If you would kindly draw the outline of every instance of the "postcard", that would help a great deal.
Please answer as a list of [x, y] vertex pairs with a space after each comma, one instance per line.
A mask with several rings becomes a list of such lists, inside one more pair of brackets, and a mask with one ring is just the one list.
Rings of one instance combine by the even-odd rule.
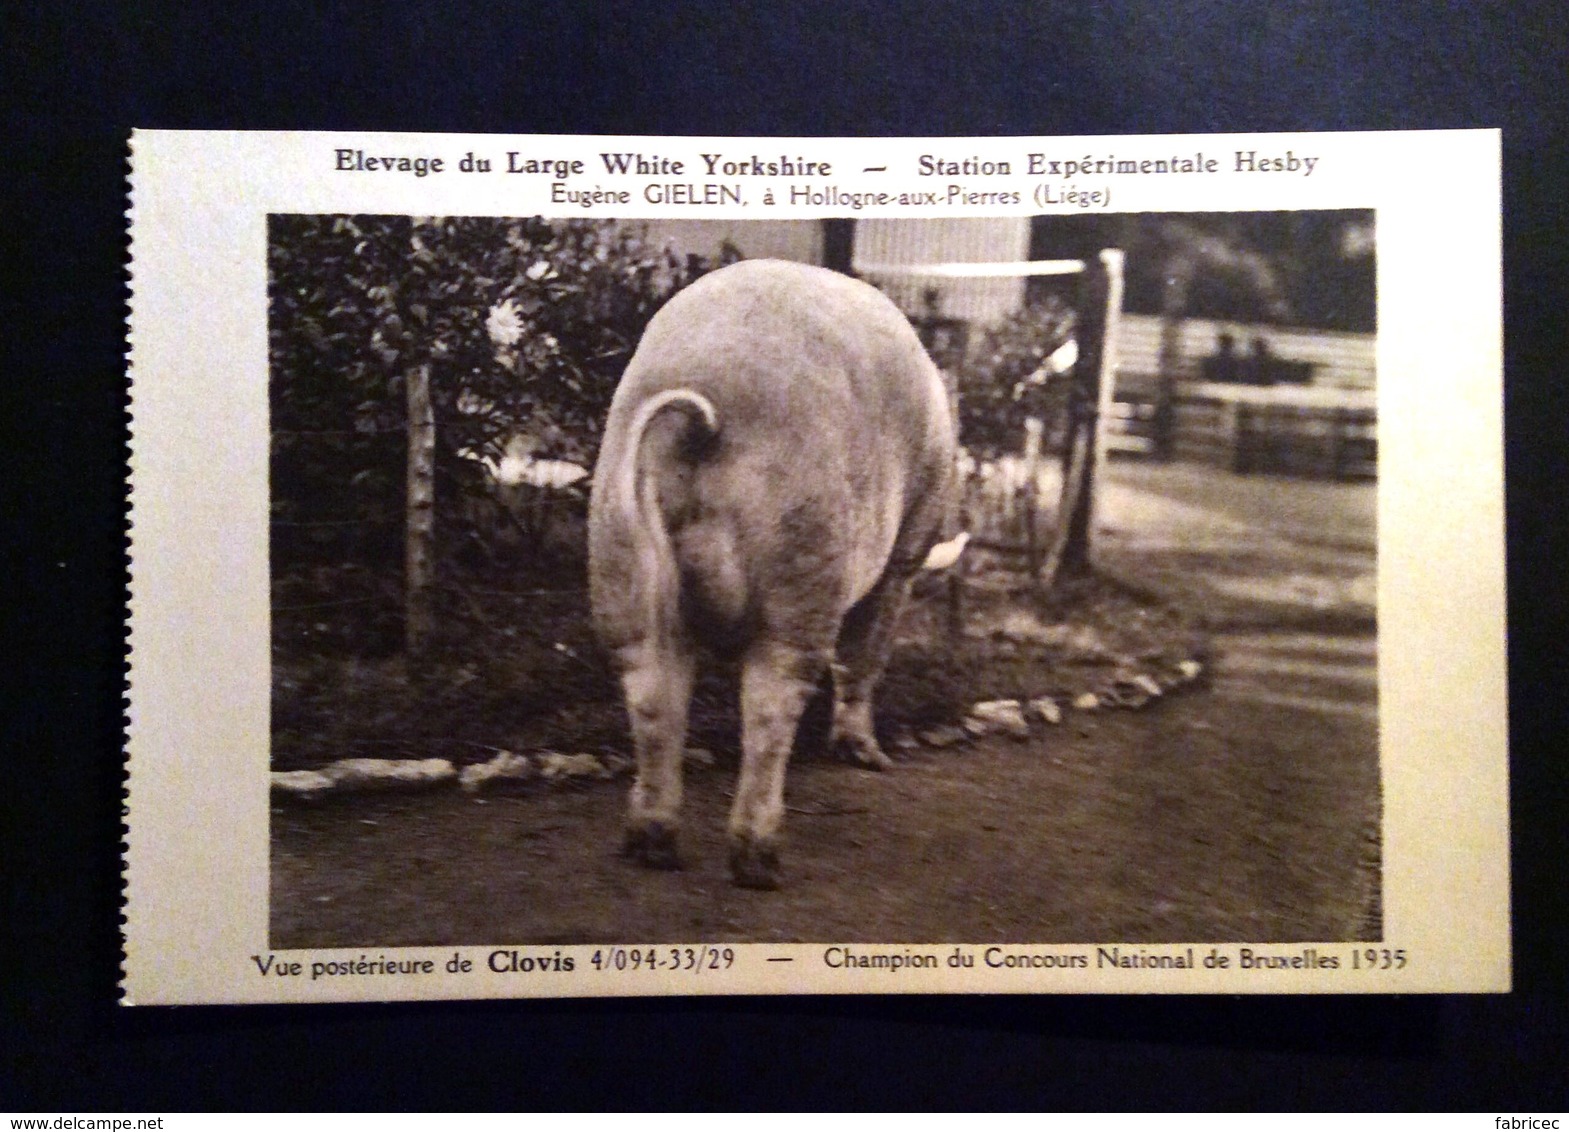
[[131, 575], [122, 1001], [137, 1004], [804, 993], [1399, 993], [1508, 991], [1510, 959], [1502, 429], [1500, 137], [1472, 132], [993, 138], [724, 138], [137, 131], [130, 140]]

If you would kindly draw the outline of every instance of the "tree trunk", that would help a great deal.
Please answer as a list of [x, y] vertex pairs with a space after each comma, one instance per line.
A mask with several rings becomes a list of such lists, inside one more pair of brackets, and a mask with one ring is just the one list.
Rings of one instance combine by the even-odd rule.
[[434, 460], [435, 430], [429, 383], [430, 371], [427, 363], [410, 367], [405, 376], [408, 430], [406, 493], [405, 592], [405, 650], [410, 659], [421, 656], [428, 645], [433, 624], [431, 601], [434, 555]]
[[1089, 443], [1085, 429], [1076, 424], [1071, 424], [1064, 459], [1064, 473], [1059, 506], [1059, 521], [1052, 544], [1036, 577], [1036, 588], [1043, 592], [1051, 589], [1064, 576], [1082, 572], [1087, 568], [1088, 558], [1085, 546], [1087, 529], [1075, 521], [1088, 484], [1088, 470], [1092, 463]]
[[852, 273], [855, 221], [851, 219], [825, 219], [820, 222], [823, 253], [823, 266], [846, 275]]
[[1167, 264], [1162, 299], [1159, 348], [1157, 360], [1157, 386], [1154, 419], [1153, 447], [1155, 456], [1162, 460], [1171, 460], [1175, 453], [1175, 417], [1176, 385], [1182, 366], [1182, 331], [1188, 300], [1188, 293], [1194, 268], [1191, 258], [1173, 257]]

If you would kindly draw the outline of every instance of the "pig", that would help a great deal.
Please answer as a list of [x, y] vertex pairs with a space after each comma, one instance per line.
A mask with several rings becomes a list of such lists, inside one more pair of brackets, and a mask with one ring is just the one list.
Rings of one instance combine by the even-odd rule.
[[613, 398], [592, 482], [589, 521], [590, 590], [595, 630], [619, 672], [637, 756], [623, 852], [649, 868], [681, 868], [677, 841], [688, 708], [700, 644], [739, 660], [743, 756], [728, 822], [729, 866], [736, 885], [760, 889], [777, 888], [785, 774], [800, 715], [826, 669], [834, 687], [831, 742], [870, 769], [891, 766], [874, 737], [872, 703], [912, 581], [941, 535], [955, 479], [955, 427], [943, 381], [904, 314], [874, 287], [839, 273], [791, 261], [742, 261], [705, 276], [671, 299], [650, 322]]

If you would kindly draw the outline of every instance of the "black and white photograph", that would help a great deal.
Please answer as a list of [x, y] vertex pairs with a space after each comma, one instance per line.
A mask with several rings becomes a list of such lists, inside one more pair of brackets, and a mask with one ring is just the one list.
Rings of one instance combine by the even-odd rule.
[[546, 962], [551, 944], [836, 943], [828, 966], [920, 964], [906, 945], [968, 942], [989, 967], [1186, 966], [1193, 951], [1144, 947], [1193, 941], [1240, 944], [1258, 966], [1337, 962], [1292, 944], [1384, 940], [1378, 660], [1378, 219], [1370, 208], [887, 219], [586, 219], [272, 213], [267, 220], [271, 664], [269, 946], [278, 950], [515, 944]]

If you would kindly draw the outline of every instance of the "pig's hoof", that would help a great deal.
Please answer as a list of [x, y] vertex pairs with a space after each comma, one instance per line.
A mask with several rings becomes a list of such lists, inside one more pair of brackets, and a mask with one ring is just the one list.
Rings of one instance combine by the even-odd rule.
[[771, 843], [755, 841], [749, 838], [732, 837], [730, 852], [730, 867], [734, 883], [741, 887], [762, 890], [773, 890], [779, 887], [779, 857], [777, 847]]
[[677, 844], [677, 833], [675, 828], [658, 821], [651, 821], [629, 827], [623, 843], [622, 854], [649, 868], [664, 870], [675, 870], [683, 867]]
[[874, 739], [859, 739], [848, 736], [839, 736], [834, 741], [834, 749], [846, 753], [864, 768], [877, 771], [884, 771], [893, 769], [895, 765], [892, 759], [883, 752]]
[[892, 770], [895, 765], [892, 759], [875, 743], [857, 746], [854, 751], [857, 762], [868, 769], [878, 771], [885, 771]]

